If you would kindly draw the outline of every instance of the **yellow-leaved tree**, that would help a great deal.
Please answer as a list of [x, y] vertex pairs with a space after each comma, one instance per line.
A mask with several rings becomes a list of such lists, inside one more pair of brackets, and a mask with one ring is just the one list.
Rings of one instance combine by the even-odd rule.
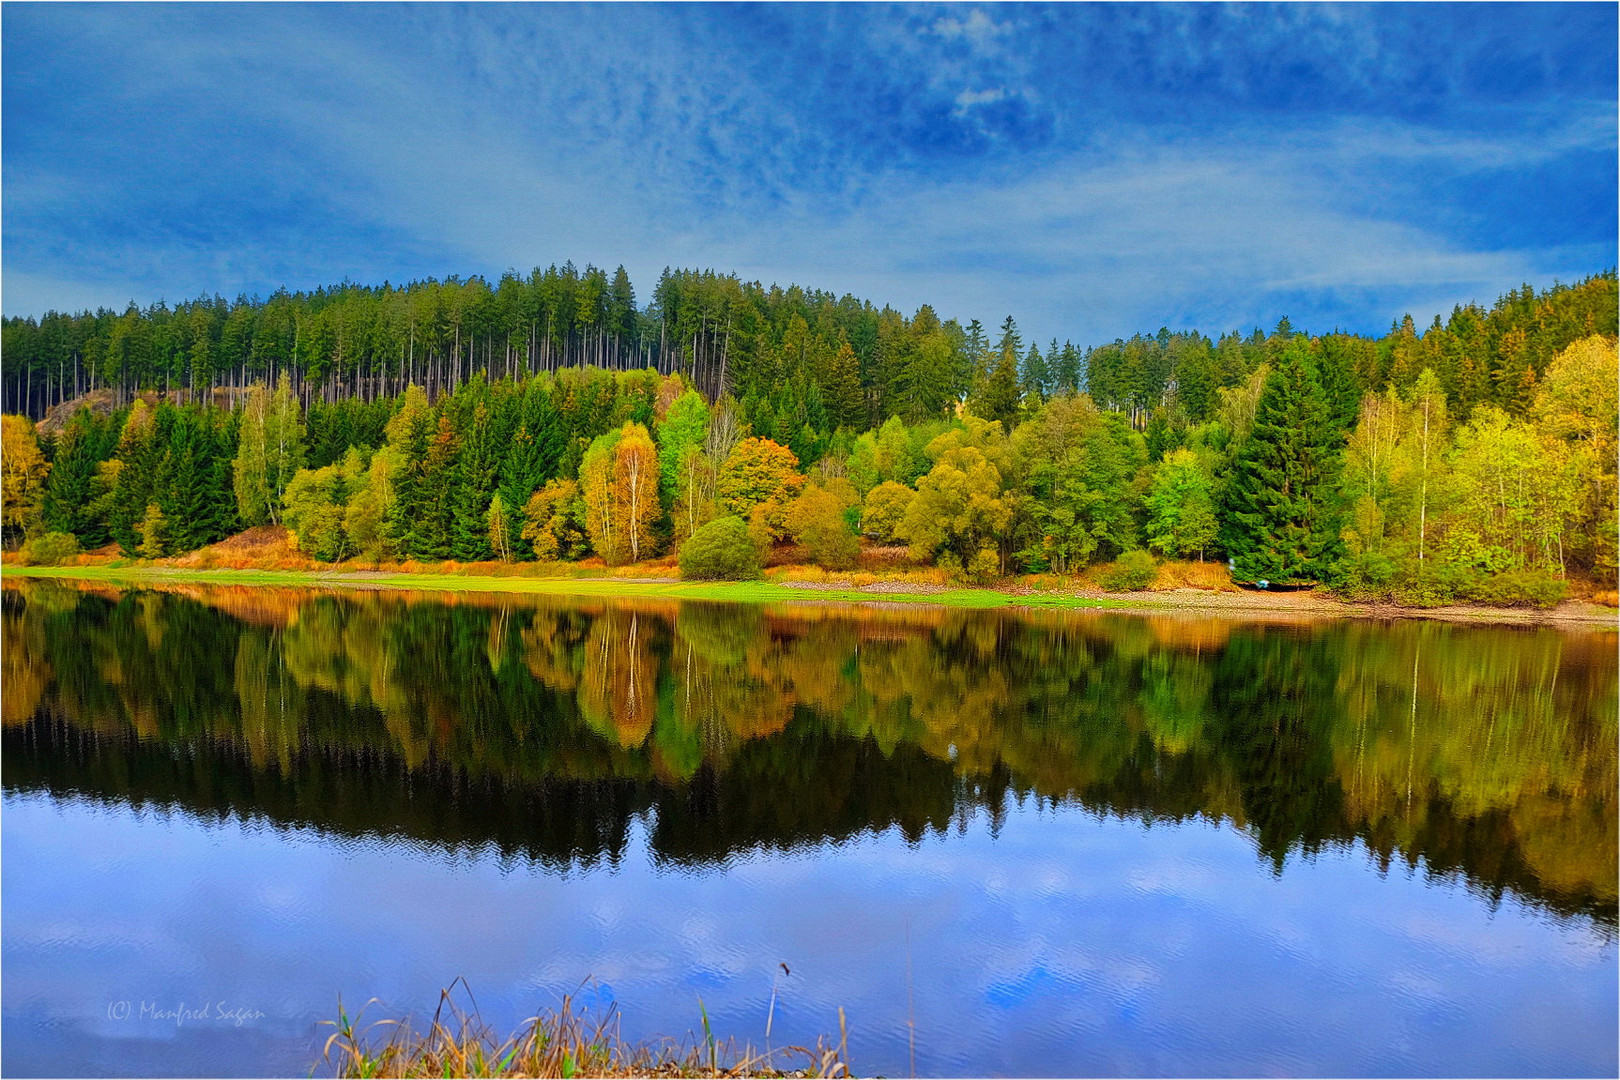
[[0, 528], [5, 548], [12, 549], [19, 545], [25, 532], [37, 526], [45, 481], [51, 467], [40, 450], [32, 422], [23, 416], [7, 415], [0, 419]]
[[629, 422], [622, 429], [613, 457], [613, 498], [619, 505], [622, 524], [619, 539], [621, 552], [629, 562], [636, 562], [653, 554], [653, 525], [660, 512], [659, 491], [660, 470], [657, 450], [647, 429], [639, 423]]
[[1544, 434], [1568, 445], [1573, 461], [1572, 469], [1584, 479], [1578, 495], [1578, 510], [1571, 538], [1572, 554], [1612, 587], [1616, 579], [1617, 423], [1620, 419], [1615, 386], [1620, 379], [1620, 352], [1615, 338], [1595, 335], [1576, 341], [1551, 361], [1538, 387], [1532, 413]]
[[657, 451], [645, 426], [630, 421], [621, 428], [596, 438], [587, 449], [580, 467], [580, 487], [585, 509], [586, 525], [593, 549], [611, 565], [620, 565], [651, 556], [653, 543], [652, 526], [661, 510], [658, 496], [659, 470]]

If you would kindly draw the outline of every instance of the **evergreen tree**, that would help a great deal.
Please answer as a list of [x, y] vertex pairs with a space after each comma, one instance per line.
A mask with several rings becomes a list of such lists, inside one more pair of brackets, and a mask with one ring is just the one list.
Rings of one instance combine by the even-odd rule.
[[541, 457], [542, 451], [540, 445], [530, 434], [526, 425], [521, 425], [513, 436], [502, 459], [499, 471], [499, 494], [506, 510], [501, 520], [508, 528], [506, 547], [512, 558], [527, 558], [528, 547], [519, 543], [519, 535], [523, 524], [521, 514], [510, 509], [524, 507], [531, 495], [543, 485], [546, 478]]
[[1316, 366], [1329, 421], [1338, 433], [1347, 433], [1354, 428], [1359, 412], [1363, 389], [1353, 366], [1353, 358], [1344, 344], [1335, 338], [1323, 338], [1321, 342]]
[[435, 433], [428, 440], [420, 471], [422, 515], [409, 527], [403, 549], [414, 557], [427, 560], [441, 560], [450, 558], [455, 540], [458, 485], [455, 479], [461, 452], [461, 441], [448, 416], [440, 413]]
[[97, 467], [111, 456], [116, 446], [117, 432], [110, 419], [100, 419], [87, 409], [81, 409], [67, 424], [58, 440], [55, 461], [47, 478], [43, 499], [43, 516], [47, 530], [74, 534], [83, 549], [97, 548], [108, 542], [107, 526], [93, 511]]
[[1278, 366], [1268, 378], [1259, 400], [1249, 437], [1236, 461], [1226, 496], [1223, 546], [1234, 561], [1234, 575], [1241, 580], [1267, 580], [1279, 582], [1323, 581], [1338, 540], [1336, 496], [1339, 440], [1329, 420], [1327, 406], [1301, 343], [1292, 343], [1280, 353]]
[[838, 349], [834, 355], [824, 392], [829, 418], [834, 427], [843, 426], [858, 430], [866, 425], [868, 419], [865, 399], [859, 376], [859, 366], [853, 348], [845, 337], [840, 341]]
[[452, 473], [452, 507], [451, 552], [453, 558], [463, 561], [485, 561], [493, 557], [489, 534], [488, 508], [495, 483], [499, 462], [492, 440], [487, 408], [480, 404], [474, 409], [461, 444], [461, 450]]
[[1010, 432], [1018, 417], [1022, 398], [1018, 382], [1018, 360], [1016, 352], [1009, 350], [1003, 352], [997, 365], [987, 379], [974, 403], [974, 411], [983, 418], [1001, 422], [1005, 431]]
[[1022, 365], [1020, 382], [1025, 398], [1033, 402], [1044, 402], [1049, 395], [1052, 380], [1049, 364], [1036, 343], [1032, 343]]
[[166, 525], [165, 546], [172, 551], [189, 551], [220, 538], [214, 527], [216, 518], [209, 501], [214, 497], [212, 449], [205, 417], [188, 409], [179, 415], [170, 430], [167, 448], [159, 468], [154, 494]]
[[387, 429], [388, 447], [397, 459], [398, 473], [394, 482], [394, 500], [389, 509], [385, 535], [399, 553], [408, 558], [420, 557], [418, 526], [428, 511], [431, 496], [424, 473], [435, 418], [423, 391], [413, 384], [405, 393], [400, 410], [390, 422]]

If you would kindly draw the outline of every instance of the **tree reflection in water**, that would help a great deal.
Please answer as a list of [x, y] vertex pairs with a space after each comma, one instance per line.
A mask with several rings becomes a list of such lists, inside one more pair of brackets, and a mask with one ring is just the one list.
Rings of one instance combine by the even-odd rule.
[[397, 834], [448, 847], [485, 845], [550, 866], [614, 861], [625, 848], [632, 818], [647, 817], [655, 859], [702, 866], [748, 850], [834, 843], [869, 830], [942, 831], [969, 806], [1000, 814], [1009, 798], [1073, 801], [1099, 813], [1149, 820], [1214, 819], [1244, 830], [1277, 870], [1323, 846], [1361, 841], [1383, 868], [1396, 860], [1463, 881], [1493, 900], [1505, 891], [1612, 932], [1616, 921], [1616, 636], [1605, 633], [1363, 620], [1290, 624], [1169, 616], [969, 611], [911, 605], [752, 607], [690, 602], [212, 587], [126, 590], [7, 580], [4, 598], [4, 787], [182, 807], [198, 815], [256, 817], [347, 834]]

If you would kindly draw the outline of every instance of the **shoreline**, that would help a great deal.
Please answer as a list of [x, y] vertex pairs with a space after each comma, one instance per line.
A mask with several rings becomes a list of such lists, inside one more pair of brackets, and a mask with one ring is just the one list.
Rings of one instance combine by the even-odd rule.
[[283, 586], [526, 594], [592, 597], [621, 596], [755, 603], [793, 603], [916, 604], [966, 608], [1056, 609], [1186, 613], [1219, 616], [1267, 616], [1281, 614], [1310, 618], [1419, 619], [1453, 622], [1617, 629], [1617, 610], [1585, 602], [1567, 600], [1554, 609], [1492, 608], [1463, 605], [1429, 608], [1343, 601], [1312, 592], [1279, 593], [1227, 592], [1188, 588], [1115, 594], [1084, 590], [1037, 591], [1021, 585], [1015, 589], [933, 586], [881, 582], [860, 586], [805, 582], [753, 581], [686, 581], [671, 577], [552, 577], [410, 572], [201, 569], [153, 566], [111, 568], [103, 566], [25, 567], [7, 564], [0, 568], [2, 577], [80, 580], [138, 585], [145, 582], [255, 586]]

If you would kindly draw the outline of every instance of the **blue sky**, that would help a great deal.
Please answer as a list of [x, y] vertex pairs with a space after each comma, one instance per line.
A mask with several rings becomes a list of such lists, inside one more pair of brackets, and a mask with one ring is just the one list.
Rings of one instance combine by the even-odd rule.
[[627, 267], [644, 302], [663, 266], [705, 266], [766, 282], [795, 283], [991, 324], [1012, 313], [1030, 338], [1066, 337], [1084, 345], [1166, 325], [1215, 331], [1276, 323], [1378, 332], [1405, 310], [1422, 320], [1463, 300], [1491, 301], [1509, 286], [1575, 279], [1616, 264], [1616, 5], [1040, 6], [87, 5], [6, 3], [2, 14], [0, 304], [7, 315], [334, 283], [521, 270], [565, 261]]

